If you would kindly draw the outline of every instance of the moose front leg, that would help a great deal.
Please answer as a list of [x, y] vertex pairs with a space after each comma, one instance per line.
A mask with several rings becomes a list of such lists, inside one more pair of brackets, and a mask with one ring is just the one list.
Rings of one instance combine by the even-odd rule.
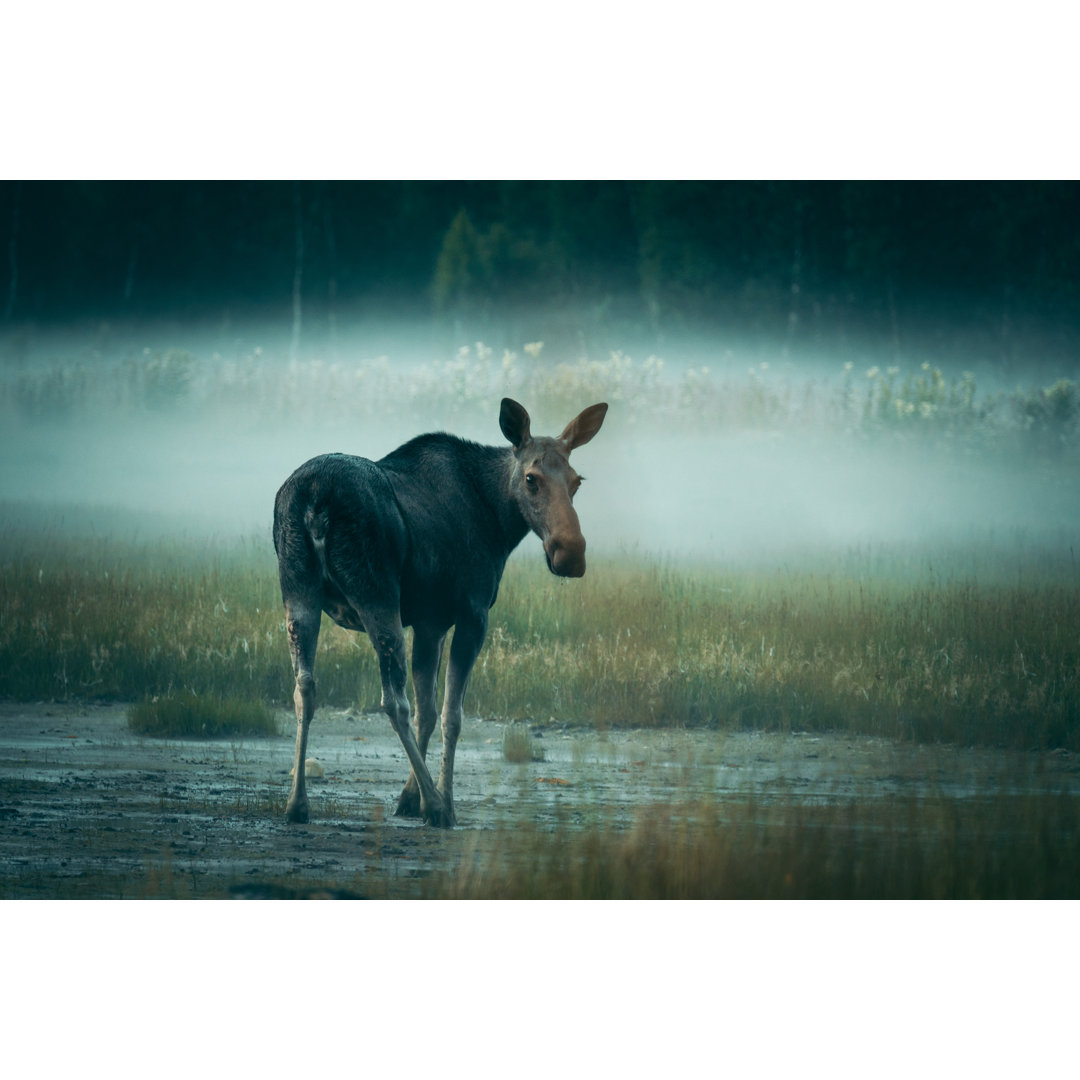
[[384, 620], [375, 621], [369, 633], [378, 655], [382, 685], [382, 704], [409, 760], [419, 788], [421, 816], [426, 823], [447, 828], [452, 823], [445, 814], [443, 801], [432, 780], [409, 723], [409, 709], [405, 691], [406, 687], [405, 648], [400, 618], [396, 614]]
[[486, 616], [477, 619], [459, 622], [454, 632], [447, 669], [442, 718], [443, 751], [437, 789], [441, 795], [448, 820], [452, 824], [457, 824], [453, 801], [453, 777], [456, 746], [461, 730], [463, 715], [463, 701], [472, 669], [484, 640], [486, 629]]

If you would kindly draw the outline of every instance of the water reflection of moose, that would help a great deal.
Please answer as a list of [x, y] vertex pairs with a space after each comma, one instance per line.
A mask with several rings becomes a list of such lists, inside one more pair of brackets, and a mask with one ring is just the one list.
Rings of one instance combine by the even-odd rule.
[[[549, 568], [558, 576], [579, 577], [585, 573], [585, 542], [572, 501], [582, 479], [567, 461], [572, 450], [594, 438], [605, 418], [607, 404], [592, 405], [570, 422], [558, 438], [531, 435], [529, 413], [508, 397], [502, 400], [499, 423], [511, 447], [485, 447], [444, 433], [420, 435], [378, 461], [342, 454], [319, 455], [300, 467], [283, 485], [276, 496], [273, 532], [296, 686], [294, 697], [298, 725], [294, 777], [285, 815], [292, 822], [309, 820], [304, 768], [307, 740], [315, 706], [314, 664], [322, 611], [344, 628], [368, 633], [379, 660], [383, 705], [412, 765], [395, 812], [444, 827], [454, 825], [453, 768], [465, 690], [482, 643], [507, 558], [530, 529], [540, 536]], [[442, 714], [443, 753], [438, 783], [434, 784], [424, 759], [435, 726], [437, 683], [445, 636], [453, 627]], [[416, 736], [410, 729], [404, 635], [402, 627], [413, 626], [412, 668], [416, 705]]]

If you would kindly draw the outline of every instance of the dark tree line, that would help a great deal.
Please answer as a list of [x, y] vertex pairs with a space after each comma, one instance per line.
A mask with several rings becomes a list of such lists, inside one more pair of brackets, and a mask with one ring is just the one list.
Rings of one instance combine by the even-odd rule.
[[273, 312], [298, 317], [300, 307], [487, 318], [520, 309], [571, 307], [651, 327], [769, 326], [799, 337], [838, 322], [891, 329], [919, 319], [973, 319], [1006, 333], [1015, 320], [1042, 320], [1075, 335], [1080, 319], [1080, 195], [1073, 183], [549, 182], [22, 182], [0, 184], [0, 217], [8, 249], [0, 284], [6, 320], [49, 321], [73, 318]]

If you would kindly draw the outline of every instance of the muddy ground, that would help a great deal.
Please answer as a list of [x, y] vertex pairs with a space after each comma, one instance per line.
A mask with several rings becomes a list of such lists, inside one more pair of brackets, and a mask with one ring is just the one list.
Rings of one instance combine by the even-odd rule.
[[[293, 721], [283, 712], [280, 736], [210, 741], [142, 738], [128, 731], [124, 705], [0, 705], [0, 897], [11, 898], [417, 896], [431, 871], [450, 870], [488, 844], [506, 845], [507, 828], [525, 822], [537, 828], [620, 828], [653, 803], [672, 803], [704, 795], [720, 800], [819, 804], [831, 800], [926, 794], [955, 796], [1037, 790], [1080, 792], [1080, 767], [1075, 756], [897, 745], [879, 739], [838, 736], [652, 731], [597, 733], [582, 729], [533, 728], [534, 761], [509, 762], [503, 754], [503, 722], [468, 720], [458, 751], [455, 791], [458, 828], [448, 833], [392, 816], [407, 771], [404, 755], [384, 716], [325, 709], [317, 716], [308, 750], [325, 774], [308, 782], [313, 820], [305, 826], [288, 825], [282, 817], [293, 753]], [[438, 761], [437, 735], [429, 758]]]

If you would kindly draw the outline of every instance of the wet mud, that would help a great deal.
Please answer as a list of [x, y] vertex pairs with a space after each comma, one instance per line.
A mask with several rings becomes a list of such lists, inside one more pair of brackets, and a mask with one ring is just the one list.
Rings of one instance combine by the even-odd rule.
[[[281, 736], [211, 741], [145, 738], [128, 731], [125, 706], [0, 705], [0, 898], [229, 897], [421, 897], [425, 876], [454, 868], [489, 844], [515, 858], [505, 839], [515, 829], [617, 829], [628, 826], [651, 806], [703, 799], [769, 806], [922, 795], [963, 799], [977, 795], [1068, 791], [1080, 795], [1080, 766], [1074, 754], [1035, 754], [895, 744], [880, 739], [831, 735], [648, 731], [597, 733], [587, 729], [531, 728], [532, 760], [508, 761], [504, 753], [504, 722], [468, 719], [458, 748], [455, 787], [458, 828], [446, 832], [392, 816], [408, 767], [402, 750], [383, 715], [320, 709], [307, 748], [323, 772], [307, 780], [312, 818], [305, 826], [283, 820], [294, 745], [292, 718], [282, 711]], [[438, 762], [437, 734], [428, 761]]]

